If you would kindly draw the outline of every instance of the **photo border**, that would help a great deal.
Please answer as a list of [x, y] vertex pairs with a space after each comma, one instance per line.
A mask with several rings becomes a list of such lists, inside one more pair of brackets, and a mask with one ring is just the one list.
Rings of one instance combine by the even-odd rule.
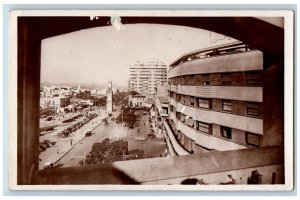
[[[285, 110], [284, 108], [285, 116], [285, 121], [284, 119], [285, 127], [285, 160], [288, 155], [294, 155], [293, 149], [293, 145], [292, 145], [295, 141], [289, 137], [288, 137], [286, 133], [289, 132], [293, 133], [293, 123], [294, 118], [292, 114], [293, 112], [294, 104], [292, 96], [293, 98], [293, 76], [294, 78], [293, 69], [294, 68], [293, 63], [294, 59], [293, 54], [294, 54], [293, 49], [288, 47], [293, 46], [293, 36], [286, 38], [289, 34], [293, 33], [293, 17], [291, 11], [287, 11], [290, 14], [285, 13], [286, 11], [269, 11], [267, 12], [275, 12], [276, 14], [284, 12], [284, 17], [288, 18], [286, 23], [287, 27], [285, 27], [285, 65], [285, 81], [284, 85], [285, 91]], [[64, 10], [56, 11], [50, 11], [46, 10], [40, 11], [33, 10], [31, 11], [25, 11], [21, 14], [27, 14], [32, 16], [32, 14], [42, 16], [50, 16], [49, 12], [54, 12], [60, 16], [62, 16], [61, 12], [69, 16], [79, 16], [72, 12], [79, 12], [80, 17], [82, 15], [87, 16], [93, 15], [98, 16], [106, 16], [102, 12], [106, 13], [108, 17], [109, 16], [116, 16], [110, 11], [103, 11], [99, 12], [94, 10], [90, 11], [83, 10], [79, 11]], [[9, 102], [14, 102], [16, 99], [16, 93], [12, 93], [12, 91], [16, 91], [16, 85], [12, 84], [11, 80], [15, 80], [16, 76], [14, 76], [16, 68], [16, 59], [13, 57], [16, 56], [14, 47], [16, 44], [11, 42], [15, 36], [14, 34], [9, 34], [10, 37], [9, 42], [11, 43], [9, 47], [10, 53], [10, 57], [9, 61], [10, 63], [9, 72], [10, 76], [9, 77], [10, 81], [9, 88]], [[30, 185], [22, 185], [22, 187], [17, 186], [17, 189], [26, 190], [69, 190], [74, 189], [74, 186], [59, 185], [65, 188], [57, 188], [58, 185], [47, 187], [49, 186], [41, 186], [45, 188], [40, 188]], [[259, 188], [252, 188], [250, 187], [249, 191], [266, 191], [266, 189], [271, 191], [280, 190], [284, 190], [291, 189], [290, 186], [288, 188], [284, 187], [273, 187], [277, 185], [272, 185], [272, 190], [266, 188], [262, 185], [259, 185]], [[9, 128], [11, 133], [12, 131], [16, 133], [13, 124], [16, 120], [16, 116], [13, 114], [16, 109], [10, 107], [9, 108], [10, 117], [9, 118], [10, 125]], [[185, 186], [189, 188], [186, 188], [182, 186], [176, 187], [172, 188], [168, 188], [167, 191], [184, 191], [199, 191], [199, 187], [195, 188], [191, 188], [191, 186]], [[244, 12], [238, 16], [249, 16], [248, 11], [253, 16], [257, 11], [244, 10], [240, 11], [234, 10], [227, 10], [222, 12], [222, 16], [227, 12], [235, 13]], [[124, 190], [149, 190], [154, 191], [161, 190], [161, 186], [159, 187], [151, 186], [151, 188], [143, 187], [140, 189], [126, 185]], [[285, 168], [286, 175], [293, 172], [293, 159], [288, 159], [284, 162], [289, 166]], [[117, 185], [118, 189], [113, 186], [101, 185], [94, 187], [95, 191], [96, 190], [100, 189], [96, 187], [101, 187], [101, 190], [116, 190], [120, 190], [120, 185]], [[139, 16], [143, 16], [138, 14], [141, 11], [122, 11], [118, 10], [112, 12], [117, 12], [117, 15], [126, 16], [125, 14], [129, 12], [132, 17], [132, 12], [137, 14]], [[215, 189], [216, 185], [212, 185], [213, 188], [204, 189], [204, 192], [208, 190], [213, 191], [228, 190], [228, 185], [225, 188], [219, 187]], [[185, 12], [194, 15], [199, 13], [199, 10], [191, 11], [183, 11], [181, 10], [177, 12]], [[16, 135], [12, 134], [8, 134], [10, 135], [9, 141], [16, 141]], [[239, 191], [244, 188], [229, 186], [234, 189], [229, 189], [231, 191]], [[219, 12], [221, 11], [209, 10], [203, 11], [209, 15], [215, 12]], [[12, 20], [9, 25], [10, 25], [10, 32], [14, 27], [15, 25]], [[10, 167], [15, 164], [16, 158], [14, 154], [13, 160], [10, 164]], [[170, 12], [169, 10], [165, 11], [154, 11], [161, 14]], [[265, 15], [267, 10], [261, 10], [257, 12], [263, 12], [265, 16], [274, 16], [272, 15]], [[153, 13], [153, 11], [146, 10], [148, 11], [143, 10], [142, 13]], [[293, 184], [293, 176], [292, 178], [286, 182]], [[81, 186], [76, 185], [76, 190], [80, 188], [84, 190]], [[10, 142], [9, 145], [14, 145], [16, 148], [15, 144]], [[9, 152], [14, 152], [12, 148]], [[10, 170], [10, 176], [13, 176]], [[137, 188], [141, 188], [140, 184]], [[87, 190], [91, 190], [90, 186]], [[82, 187], [87, 187], [84, 184]], [[89, 14], [85, 15], [87, 11]], [[287, 130], [289, 127], [292, 129]]]

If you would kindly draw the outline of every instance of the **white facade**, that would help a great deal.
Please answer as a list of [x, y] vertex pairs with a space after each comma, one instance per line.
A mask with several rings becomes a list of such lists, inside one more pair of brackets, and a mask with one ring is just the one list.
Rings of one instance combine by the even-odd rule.
[[129, 102], [129, 107], [139, 107], [143, 106], [143, 104], [145, 100], [145, 96], [141, 95], [129, 95], [129, 99], [128, 104]]
[[163, 84], [167, 82], [167, 70], [166, 66], [167, 65], [162, 62], [158, 61], [151, 61], [147, 62], [137, 62], [131, 65], [130, 66], [130, 74], [129, 87], [131, 91], [135, 91], [143, 95], [148, 95], [155, 94], [155, 88], [156, 88], [158, 84]]
[[[200, 153], [212, 150], [222, 151], [242, 149], [262, 146], [262, 142], [264, 137], [263, 122], [263, 78], [262, 74], [263, 70], [263, 53], [257, 50], [249, 50], [246, 45], [242, 45], [238, 43], [235, 45], [221, 47], [216, 52], [215, 49], [204, 51], [194, 52], [184, 55], [172, 64], [168, 73], [169, 81], [170, 113], [169, 111], [170, 127], [177, 140], [183, 148], [191, 153]], [[206, 55], [203, 59], [200, 55]]]
[[40, 107], [43, 108], [50, 108], [48, 107], [56, 108], [65, 107], [69, 105], [70, 103], [70, 98], [68, 97], [41, 97], [40, 100]]

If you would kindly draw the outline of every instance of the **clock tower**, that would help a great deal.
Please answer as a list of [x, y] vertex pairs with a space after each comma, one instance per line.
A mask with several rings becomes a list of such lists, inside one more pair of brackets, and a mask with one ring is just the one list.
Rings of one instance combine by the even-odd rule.
[[112, 87], [112, 82], [110, 82], [112, 81], [108, 82], [108, 86], [106, 94], [107, 98], [106, 105], [108, 115], [111, 115], [113, 110], [113, 105], [112, 98], [113, 94]]

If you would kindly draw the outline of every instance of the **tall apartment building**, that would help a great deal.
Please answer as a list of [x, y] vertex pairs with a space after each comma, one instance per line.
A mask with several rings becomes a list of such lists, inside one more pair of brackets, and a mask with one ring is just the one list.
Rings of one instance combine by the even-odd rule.
[[167, 73], [166, 64], [160, 61], [156, 60], [152, 61], [144, 62], [134, 62], [136, 63], [130, 65], [130, 74], [129, 87], [131, 91], [135, 91], [142, 95], [154, 95], [157, 84], [163, 84], [167, 82]]
[[278, 96], [274, 95], [279, 88], [277, 86], [281, 84], [280, 81], [267, 77], [281, 77], [280, 73], [281, 69], [272, 68], [264, 70], [263, 55], [261, 51], [248, 49], [248, 46], [240, 42], [235, 42], [229, 44], [187, 53], [171, 64], [168, 72], [169, 82], [169, 96], [170, 100], [169, 115], [169, 121], [165, 123], [165, 129], [168, 134], [169, 143], [173, 145], [170, 148], [175, 151], [177, 155], [184, 155], [194, 153], [200, 153], [213, 150], [222, 151], [261, 147], [261, 146], [282, 145], [283, 139], [283, 116], [272, 114], [273, 110], [268, 109], [272, 106], [275, 110], [284, 105], [273, 104], [271, 99], [278, 99]]

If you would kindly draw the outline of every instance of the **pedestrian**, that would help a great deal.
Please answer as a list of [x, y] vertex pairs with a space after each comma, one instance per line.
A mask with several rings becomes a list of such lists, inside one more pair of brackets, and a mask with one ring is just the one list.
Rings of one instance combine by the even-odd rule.
[[72, 137], [70, 143], [71, 145], [72, 147]]
[[57, 154], [59, 154], [59, 147], [57, 150]]

